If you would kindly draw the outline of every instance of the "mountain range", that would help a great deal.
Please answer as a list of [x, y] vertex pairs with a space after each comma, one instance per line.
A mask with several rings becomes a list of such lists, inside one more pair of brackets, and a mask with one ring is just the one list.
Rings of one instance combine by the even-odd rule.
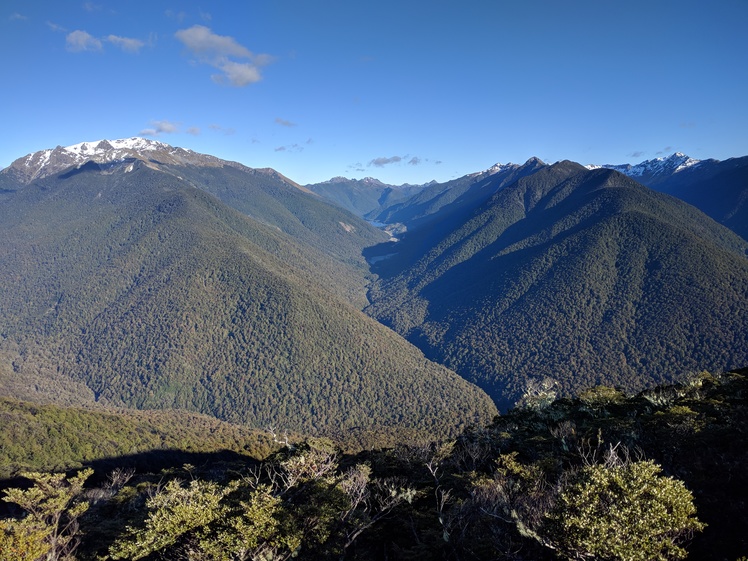
[[[367, 271], [361, 252], [365, 245], [388, 239], [387, 235], [273, 172], [252, 170], [210, 158], [176, 162], [156, 155], [164, 149], [123, 154], [123, 159], [98, 157], [54, 173], [25, 173], [18, 163], [5, 173], [6, 196], [0, 204], [0, 284], [4, 296], [0, 311], [0, 386], [14, 397], [44, 401], [66, 400], [122, 407], [184, 409], [255, 427], [330, 434], [424, 431], [453, 434], [467, 424], [488, 421], [497, 411], [487, 395], [449, 370], [425, 359], [419, 350], [360, 311]], [[45, 158], [37, 155], [22, 161], [37, 162]]]
[[748, 239], [748, 157], [734, 158], [722, 161], [713, 159], [703, 160], [695, 160], [681, 153], [675, 153], [669, 156], [645, 161], [636, 165], [601, 166], [619, 171], [645, 185], [659, 191], [673, 195], [698, 208], [717, 221], [727, 226], [745, 239]]
[[746, 159], [696, 161], [679, 154], [633, 166], [582, 166], [573, 162], [504, 164], [445, 183], [390, 186], [373, 179], [336, 179], [304, 187], [272, 169], [256, 169], [146, 139], [122, 139], [59, 147], [21, 157], [0, 173], [0, 285], [5, 296], [0, 308], [0, 393], [21, 399], [90, 406], [183, 409], [258, 428], [270, 426], [319, 434], [367, 436], [398, 432], [452, 434], [511, 406], [536, 379], [551, 378], [563, 394], [573, 394], [595, 384], [617, 385], [630, 391], [671, 380], [678, 372], [742, 367], [748, 359], [748, 243], [745, 239]]
[[673, 363], [687, 370], [711, 369], [743, 362], [748, 354], [746, 313], [748, 309], [748, 243], [684, 202], [651, 190], [616, 171], [605, 169], [591, 171], [570, 161], [532, 168], [529, 173], [506, 186], [500, 173], [474, 184], [494, 194], [470, 208], [444, 206], [424, 225], [415, 220], [399, 241], [374, 248], [383, 258], [373, 265], [380, 278], [372, 285], [368, 312], [419, 346], [430, 358], [445, 364], [487, 391], [503, 409], [513, 404], [533, 379], [554, 378], [565, 393], [574, 393], [599, 383], [617, 385], [629, 390], [668, 380]]

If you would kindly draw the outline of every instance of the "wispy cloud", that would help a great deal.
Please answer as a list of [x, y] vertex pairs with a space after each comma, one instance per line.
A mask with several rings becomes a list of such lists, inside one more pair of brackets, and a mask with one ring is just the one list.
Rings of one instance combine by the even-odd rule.
[[273, 151], [277, 152], [302, 152], [304, 149], [304, 147], [298, 144], [290, 144], [292, 145], [287, 145], [278, 147]]
[[673, 148], [672, 146], [666, 146], [661, 150], [656, 152], [656, 155], [669, 154], [672, 152]]
[[400, 156], [393, 156], [391, 157], [379, 157], [374, 159], [369, 162], [368, 166], [383, 167], [395, 163], [400, 163], [404, 158]]
[[102, 50], [102, 42], [88, 33], [81, 30], [76, 30], [66, 35], [66, 49], [71, 52], [100, 51]]
[[17, 12], [14, 12], [14, 13], [10, 15], [8, 19], [11, 21], [23, 21], [28, 20], [28, 17], [21, 14]]
[[221, 133], [228, 136], [230, 135], [234, 135], [237, 131], [233, 128], [227, 128], [216, 124], [212, 124], [208, 126], [213, 131]]
[[628, 157], [634, 158], [638, 158], [642, 157], [647, 153], [643, 151], [635, 151], [628, 154]]
[[150, 122], [151, 127], [141, 130], [139, 134], [142, 136], [159, 136], [163, 134], [170, 134], [178, 132], [181, 124], [165, 120], [155, 120]]
[[350, 165], [347, 166], [346, 169], [347, 172], [357, 172], [361, 173], [366, 171], [362, 163], [358, 162], [357, 163]]
[[[407, 154], [403, 156], [379, 157], [371, 160], [367, 165], [369, 167], [374, 167], [383, 168], [383, 167], [395, 164], [406, 164], [412, 166], [417, 166], [426, 164], [437, 165], [443, 163], [439, 160], [432, 160], [428, 158], [424, 158], [417, 156], [411, 156]], [[356, 169], [358, 171], [362, 171], [357, 169]]]
[[239, 43], [232, 37], [215, 34], [210, 28], [200, 25], [195, 25], [189, 28], [177, 31], [175, 35], [197, 58], [200, 63], [207, 64], [219, 70], [222, 74], [215, 74], [210, 77], [216, 83], [242, 87], [261, 80], [260, 68], [274, 60], [271, 56], [261, 54], [257, 55]]
[[195, 136], [199, 136], [201, 133], [201, 129], [198, 127], [191, 127], [184, 131], [188, 134]]
[[117, 36], [113, 35], [108, 35], [105, 40], [120, 48], [125, 52], [137, 54], [141, 48], [145, 46], [144, 42], [137, 39]]
[[[67, 34], [66, 39], [66, 49], [71, 52], [100, 52], [104, 50], [103, 47], [104, 42], [110, 43], [125, 52], [136, 54], [147, 44], [139, 39], [118, 36], [111, 34], [100, 39], [82, 30], [76, 30]], [[47, 22], [47, 26], [54, 31], [63, 32], [68, 32], [65, 28], [51, 22]], [[150, 43], [153, 44], [153, 36]]]
[[276, 117], [274, 121], [275, 123], [285, 127], [293, 127], [297, 126], [297, 124], [293, 122], [283, 119], [279, 117]]
[[180, 24], [186, 19], [187, 15], [184, 11], [175, 12], [172, 10], [165, 10], [165, 14], [167, 18], [175, 20]]
[[47, 21], [46, 24], [52, 31], [59, 32], [67, 33], [68, 31], [67, 29], [53, 22]]
[[83, 7], [86, 11], [91, 12], [95, 12], [100, 11], [102, 10], [102, 6], [94, 3], [92, 2], [84, 2]]

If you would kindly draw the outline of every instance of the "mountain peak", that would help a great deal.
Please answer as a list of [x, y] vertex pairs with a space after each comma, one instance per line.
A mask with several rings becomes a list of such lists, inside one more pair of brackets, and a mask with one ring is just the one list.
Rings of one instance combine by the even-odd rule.
[[602, 168], [613, 169], [638, 180], [645, 183], [677, 173], [700, 164], [701, 160], [694, 159], [681, 152], [676, 152], [668, 156], [646, 160], [636, 165], [628, 164], [622, 164], [614, 165], [610, 164], [598, 165], [590, 165], [586, 166], [589, 170]]
[[208, 166], [242, 166], [236, 163], [222, 160], [213, 156], [197, 153], [187, 149], [173, 147], [162, 142], [138, 137], [131, 137], [123, 139], [87, 141], [65, 147], [59, 146], [29, 154], [16, 160], [7, 168], [0, 172], [16, 183], [27, 184], [32, 181], [60, 173], [72, 167], [80, 166], [88, 162], [103, 163], [113, 163], [127, 159], [139, 159], [151, 166], [162, 164]]
[[526, 161], [524, 165], [526, 166], [531, 165], [545, 165], [544, 161], [537, 157], [533, 156]]
[[131, 151], [141, 151], [173, 150], [174, 148], [167, 144], [158, 141], [137, 137], [112, 140], [103, 140], [92, 142], [83, 142], [63, 148], [63, 150], [84, 156], [89, 156], [94, 157], [107, 154], [112, 151], [122, 150]]

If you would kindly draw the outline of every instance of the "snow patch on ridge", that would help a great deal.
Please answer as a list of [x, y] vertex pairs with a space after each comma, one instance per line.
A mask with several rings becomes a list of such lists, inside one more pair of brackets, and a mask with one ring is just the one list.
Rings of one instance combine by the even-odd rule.
[[584, 167], [591, 170], [604, 168], [607, 169], [612, 169], [633, 178], [652, 177], [677, 173], [689, 168], [697, 166], [701, 163], [701, 160], [696, 160], [680, 152], [677, 152], [669, 156], [647, 160], [635, 165], [627, 164], [611, 165], [613, 164], [598, 165], [592, 164]]

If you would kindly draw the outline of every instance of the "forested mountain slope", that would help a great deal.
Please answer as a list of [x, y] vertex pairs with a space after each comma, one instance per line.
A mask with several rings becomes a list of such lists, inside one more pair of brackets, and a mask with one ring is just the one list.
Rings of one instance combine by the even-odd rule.
[[0, 436], [0, 480], [25, 471], [55, 470], [62, 471], [81, 466], [85, 463], [98, 462], [109, 465], [109, 469], [135, 467], [154, 469], [160, 461], [167, 462], [182, 459], [187, 463], [190, 455], [229, 452], [262, 458], [280, 446], [269, 432], [223, 422], [213, 417], [178, 410], [159, 411], [113, 410], [64, 407], [53, 404], [39, 404], [0, 397], [0, 416], [3, 420], [3, 430]]
[[[428, 356], [447, 365], [486, 390], [504, 408], [515, 401], [531, 378], [549, 376], [557, 379], [566, 393], [601, 383], [620, 385], [630, 390], [669, 380], [674, 372], [741, 365], [748, 356], [748, 261], [744, 250], [748, 244], [689, 205], [653, 191], [610, 169], [590, 171], [575, 163], [563, 162], [542, 168], [500, 190], [461, 225], [426, 244], [418, 231], [389, 246], [389, 252], [410, 256], [405, 262], [396, 255], [375, 264], [382, 278], [372, 287], [370, 313], [421, 347]], [[420, 254], [413, 266], [407, 261]]]
[[704, 162], [695, 168], [676, 174], [652, 187], [660, 191], [671, 194], [698, 208], [717, 221], [723, 224], [744, 238], [748, 240], [748, 156], [717, 162]]
[[92, 163], [30, 183], [0, 203], [0, 286], [4, 295], [0, 315], [5, 379], [30, 378], [43, 384], [45, 371], [55, 371], [55, 381], [39, 392], [53, 399], [61, 380], [70, 379], [89, 388], [97, 401], [136, 408], [182, 408], [253, 426], [313, 432], [399, 428], [453, 432], [466, 423], [486, 421], [496, 410], [486, 395], [445, 368], [427, 361], [418, 350], [352, 306], [347, 296], [361, 289], [361, 273], [337, 257], [294, 239], [279, 226], [263, 224], [240, 213], [169, 170], [156, 169], [139, 160], [104, 165]]
[[433, 183], [405, 200], [388, 202], [377, 213], [372, 215], [376, 220], [387, 224], [404, 223], [409, 231], [425, 224], [433, 225], [433, 219], [438, 218], [438, 224], [444, 223], [448, 216], [455, 215], [450, 222], [460, 222], [464, 215], [465, 209], [471, 209], [482, 203], [500, 189], [544, 166], [543, 162], [536, 158], [532, 158], [522, 165], [514, 164], [498, 164], [483, 172], [472, 174], [444, 183]]
[[675, 153], [670, 156], [646, 161], [636, 165], [603, 166], [619, 171], [656, 190], [673, 195], [698, 208], [711, 217], [734, 231], [744, 238], [748, 240], [748, 157], [732, 158], [720, 161], [715, 159], [695, 160], [681, 153]]
[[305, 186], [310, 190], [339, 206], [361, 217], [371, 217], [376, 215], [381, 207], [405, 199], [424, 188], [420, 185], [389, 185], [372, 178], [366, 178], [359, 180], [342, 177], [336, 177], [327, 181]]

